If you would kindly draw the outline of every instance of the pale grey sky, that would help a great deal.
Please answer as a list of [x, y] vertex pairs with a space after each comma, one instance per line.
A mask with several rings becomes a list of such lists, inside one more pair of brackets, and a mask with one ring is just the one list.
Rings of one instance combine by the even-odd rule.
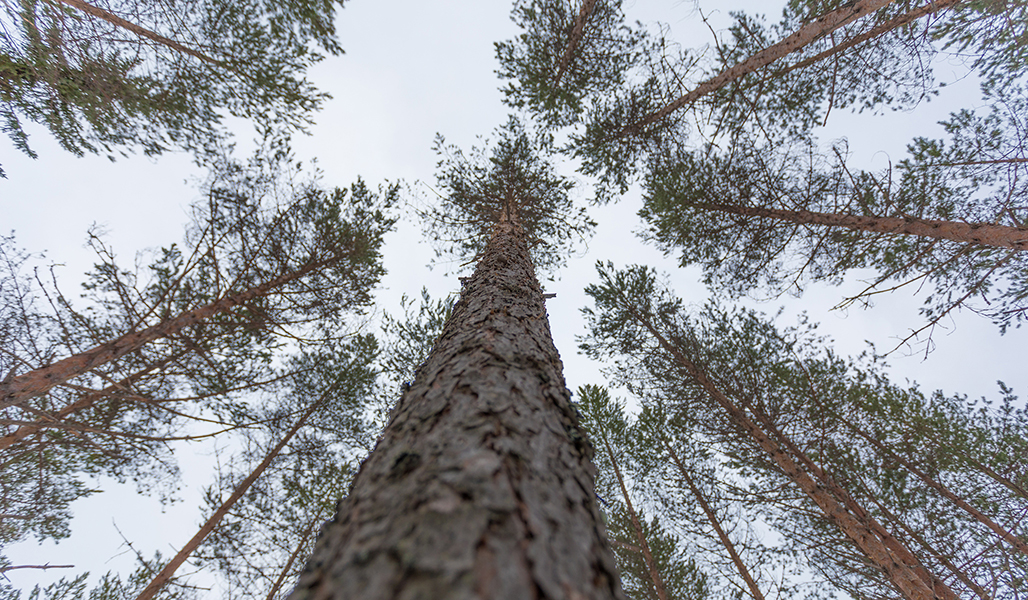
[[[324, 62], [311, 75], [320, 88], [333, 94], [309, 136], [298, 140], [295, 147], [300, 159], [318, 158], [327, 185], [348, 186], [359, 174], [371, 185], [402, 178], [416, 191], [423, 182], [434, 183], [433, 137], [438, 132], [465, 149], [506, 120], [493, 59], [493, 42], [516, 35], [507, 3], [452, 0], [437, 2], [352, 0], [338, 17], [339, 37], [347, 54]], [[50, 260], [66, 265], [62, 274], [72, 283], [93, 261], [83, 246], [86, 230], [94, 223], [103, 225], [116, 252], [128, 262], [139, 249], [180, 241], [188, 204], [198, 195], [188, 180], [199, 175], [187, 155], [173, 154], [153, 159], [137, 156], [112, 162], [97, 156], [76, 158], [62, 151], [41, 128], [29, 126], [30, 142], [41, 158], [32, 161], [0, 139], [0, 161], [9, 177], [0, 181], [0, 232], [15, 230], [20, 244], [32, 251], [46, 250]], [[154, 500], [137, 496], [133, 487], [102, 480], [105, 492], [74, 505], [73, 537], [57, 545], [28, 542], [6, 549], [13, 564], [69, 563], [98, 575], [110, 569], [127, 571], [131, 564], [114, 524], [148, 557], [154, 549], [171, 555], [196, 531], [200, 490], [212, 480], [210, 448], [197, 444], [180, 448], [183, 477], [182, 501], [163, 511]], [[586, 251], [573, 258], [559, 281], [546, 286], [558, 296], [548, 302], [552, 331], [563, 358], [569, 387], [602, 382], [597, 366], [577, 354], [575, 336], [585, 332], [579, 310], [588, 303], [581, 290], [596, 279], [593, 264], [598, 260], [650, 264], [670, 273], [679, 295], [692, 302], [705, 298], [697, 270], [681, 270], [637, 239], [639, 196], [635, 189], [620, 204], [591, 210], [599, 226]], [[1021, 392], [1028, 388], [1028, 370], [1022, 357], [1028, 332], [1015, 329], [1002, 338], [988, 321], [964, 311], [946, 324], [952, 329], [934, 334], [939, 348], [926, 359], [897, 352], [890, 360], [895, 378], [917, 380], [923, 388], [995, 397], [995, 381], [1001, 378]], [[807, 310], [843, 355], [859, 353], [868, 339], [883, 350], [918, 321], [919, 301], [900, 294], [882, 298], [874, 309], [830, 312], [830, 308], [861, 285], [855, 278], [843, 288], [813, 288], [800, 300], [786, 298], [760, 306], [772, 314], [784, 303], [783, 325], [792, 324], [798, 311]], [[906, 142], [968, 101], [954, 85], [952, 97], [944, 96], [914, 112], [845, 118], [838, 114], [823, 141], [846, 135], [856, 158], [878, 167], [900, 159]], [[385, 260], [389, 273], [379, 291], [380, 309], [396, 314], [401, 293], [416, 296], [424, 285], [437, 298], [459, 289], [456, 280], [426, 267], [432, 251], [419, 240], [417, 222], [407, 218], [387, 240]], [[671, 0], [656, 3], [626, 2], [629, 19], [669, 22], [673, 34], [686, 48], [709, 43], [709, 33], [697, 20], [692, 3]], [[704, 7], [716, 22], [730, 9], [767, 10], [768, 2], [722, 2]], [[59, 577], [60, 572], [15, 571], [8, 574], [16, 588]]]

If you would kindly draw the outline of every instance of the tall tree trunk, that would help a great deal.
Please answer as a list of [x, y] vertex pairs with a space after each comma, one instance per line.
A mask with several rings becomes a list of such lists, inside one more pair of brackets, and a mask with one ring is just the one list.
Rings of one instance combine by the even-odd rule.
[[292, 568], [304, 547], [307, 543], [312, 535], [317, 524], [317, 520], [312, 520], [301, 536], [300, 540], [289, 557], [269, 591], [266, 600], [274, 600], [280, 590], [284, 584]]
[[334, 384], [313, 402], [275, 446], [267, 454], [259, 465], [238, 485], [230, 496], [208, 519], [197, 532], [179, 551], [138, 596], [135, 600], [151, 600], [170, 580], [179, 567], [186, 561], [203, 541], [218, 525], [231, 509], [245, 494], [311, 417], [337, 389], [338, 385]]
[[647, 540], [637, 513], [632, 502], [615, 455], [607, 437], [604, 428], [601, 426], [597, 428], [614, 471], [635, 534], [639, 549], [645, 562], [650, 580], [651, 590], [659, 600], [667, 600], [668, 596], [665, 585]]
[[363, 464], [333, 522], [326, 526], [291, 599], [320, 598], [373, 600], [398, 598], [587, 600], [624, 598], [596, 501], [593, 481], [592, 448], [579, 424], [562, 375], [562, 365], [551, 338], [542, 294], [530, 260], [524, 232], [516, 223], [502, 222], [497, 227], [431, 354], [397, 404], [377, 447]]
[[706, 95], [713, 92], [738, 79], [801, 49], [816, 40], [854, 21], [890, 4], [896, 0], [856, 0], [847, 3], [805, 25], [784, 39], [724, 70], [713, 77], [699, 84], [695, 88], [657, 111], [646, 116], [636, 123], [626, 126], [621, 135], [632, 134]]
[[911, 217], [880, 217], [816, 212], [803, 210], [795, 211], [757, 207], [707, 203], [696, 203], [689, 206], [699, 209], [739, 215], [774, 219], [798, 224], [840, 227], [865, 232], [905, 235], [1017, 250], [1028, 250], [1028, 228], [984, 223], [967, 223]]
[[991, 600], [991, 597], [986, 590], [971, 579], [967, 572], [958, 567], [949, 559], [947, 554], [935, 548], [919, 534], [886, 507], [865, 487], [865, 492], [873, 501], [885, 517], [899, 527], [912, 539], [922, 546], [928, 554], [936, 559], [952, 573], [955, 577], [969, 588], [982, 600]]
[[635, 319], [654, 336], [660, 345], [727, 414], [768, 456], [795, 485], [820, 508], [828, 521], [834, 524], [860, 549], [873, 565], [880, 569], [907, 600], [954, 600], [957, 596], [946, 587], [933, 589], [923, 579], [918, 565], [913, 565], [880, 537], [877, 528], [862, 519], [825, 488], [823, 481], [815, 480], [786, 449], [721, 391], [708, 375], [660, 333], [649, 319], [645, 318], [632, 306], [625, 306]]
[[66, 358], [51, 365], [33, 370], [15, 377], [8, 382], [0, 384], [0, 409], [19, 404], [47, 392], [55, 386], [88, 372], [97, 367], [138, 350], [151, 341], [173, 335], [185, 328], [199, 323], [217, 314], [225, 312], [267, 294], [271, 291], [307, 275], [338, 260], [338, 257], [324, 260], [311, 262], [300, 268], [244, 291], [224, 297], [202, 307], [184, 312], [177, 316], [137, 332], [132, 332], [88, 350]]
[[68, 416], [91, 407], [99, 401], [130, 389], [131, 385], [150, 372], [161, 368], [185, 355], [186, 351], [181, 351], [172, 355], [159, 360], [111, 385], [101, 390], [87, 393], [53, 414], [49, 414], [39, 419], [33, 424], [20, 426], [14, 431], [0, 438], [0, 451], [4, 450], [23, 439], [64, 420]]
[[667, 441], [661, 438], [662, 443], [668, 451], [679, 472], [687, 484], [722, 544], [728, 553], [734, 565], [746, 584], [754, 600], [765, 600], [765, 598], [732, 542], [722, 526], [719, 520], [678, 455]]
[[867, 441], [886, 457], [890, 457], [920, 479], [927, 485], [949, 500], [976, 520], [991, 530], [995, 535], [1009, 544], [1023, 554], [1028, 555], [1028, 544], [1018, 536], [1006, 529], [972, 506], [965, 500], [953, 492], [909, 461], [893, 452], [880, 441], [856, 425], [839, 415], [835, 415], [838, 420], [859, 436]]
[[927, 4], [904, 13], [863, 33], [847, 39], [822, 52], [770, 74], [769, 78], [780, 77], [790, 72], [810, 66], [862, 43], [879, 37], [887, 33], [912, 22], [924, 16], [938, 12], [943, 9], [958, 4], [964, 0], [930, 0]]
[[585, 24], [594, 9], [597, 0], [582, 0], [579, 12], [560, 61], [553, 82], [554, 87], [558, 86], [565, 73], [573, 59], [577, 47], [584, 35]]
[[958, 600], [956, 594], [947, 586], [943, 580], [928, 570], [911, 550], [888, 530], [851, 495], [848, 489], [837, 483], [834, 477], [814, 461], [787, 436], [782, 432], [766, 413], [754, 406], [749, 406], [750, 412], [769, 434], [783, 446], [817, 481], [821, 486], [837, 499], [862, 523], [868, 526], [882, 541], [898, 560], [904, 564], [920, 577], [924, 584], [934, 591], [936, 597], [946, 600]]
[[81, 0], [47, 0], [52, 3], [61, 3], [75, 8], [92, 16], [108, 22], [116, 26], [131, 32], [141, 37], [151, 40], [168, 47], [176, 51], [199, 59], [210, 64], [218, 66], [221, 62], [203, 53], [188, 47], [176, 41], [123, 19], [110, 12]]

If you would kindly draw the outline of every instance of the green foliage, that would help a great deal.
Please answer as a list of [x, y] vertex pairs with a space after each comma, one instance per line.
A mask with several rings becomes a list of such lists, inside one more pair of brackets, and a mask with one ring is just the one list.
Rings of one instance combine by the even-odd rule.
[[[86, 277], [83, 301], [73, 302], [56, 288], [30, 280], [24, 275], [25, 257], [4, 246], [7, 267], [0, 293], [6, 300], [2, 320], [16, 324], [1, 340], [0, 368], [13, 375], [168, 320], [215, 301], [290, 274], [303, 275], [207, 319], [171, 334], [26, 403], [4, 409], [3, 434], [19, 438], [0, 451], [3, 468], [0, 484], [7, 512], [32, 518], [3, 522], [4, 541], [17, 541], [28, 536], [61, 538], [66, 535], [70, 503], [95, 491], [87, 477], [105, 475], [135, 483], [141, 491], [167, 501], [175, 496], [178, 472], [168, 442], [220, 434], [263, 420], [252, 393], [273, 390], [291, 371], [309, 366], [282, 362], [297, 350], [328, 353], [345, 333], [345, 322], [371, 302], [371, 290], [384, 272], [379, 247], [395, 220], [389, 214], [397, 191], [394, 186], [375, 193], [360, 180], [348, 189], [323, 190], [281, 155], [259, 154], [246, 166], [223, 156], [205, 185], [203, 201], [197, 203], [184, 245], [163, 248], [139, 259], [136, 270], [122, 269], [110, 249], [95, 234], [90, 239], [100, 261]], [[51, 301], [50, 311], [37, 306], [43, 296]]]
[[1018, 199], [1026, 194], [1021, 138], [1026, 100], [1015, 90], [1010, 97], [999, 98], [985, 116], [964, 109], [942, 124], [949, 139], [916, 138], [908, 148], [909, 156], [885, 173], [853, 172], [845, 162], [845, 148], [835, 147], [832, 159], [823, 155], [808, 141], [789, 148], [780, 143], [772, 154], [762, 145], [741, 137], [723, 151], [711, 146], [696, 151], [674, 146], [651, 159], [645, 183], [643, 219], [649, 224], [645, 236], [668, 253], [677, 253], [681, 265], [700, 264], [705, 270], [705, 283], [734, 297], [750, 292], [771, 295], [801, 292], [810, 280], [838, 284], [851, 269], [874, 268], [879, 272], [856, 299], [866, 303], [876, 293], [907, 284], [930, 284], [922, 312], [931, 325], [958, 307], [969, 308], [994, 320], [1004, 332], [1009, 325], [1020, 325], [1028, 309], [1028, 268], [1022, 251], [989, 245], [815, 224], [799, 215], [794, 218], [738, 214], [743, 209], [820, 212], [832, 215], [1024, 226], [1028, 215]]
[[690, 312], [656, 281], [653, 271], [640, 267], [614, 272], [610, 266], [600, 269], [601, 284], [587, 289], [597, 306], [585, 311], [591, 330], [582, 347], [592, 357], [613, 359], [612, 374], [642, 397], [644, 408], [661, 414], [715, 458], [716, 481], [731, 482], [738, 501], [758, 508], [788, 550], [829, 586], [856, 597], [889, 595], [888, 585], [879, 572], [865, 568], [866, 560], [825, 518], [712, 395], [711, 385], [743, 411], [800, 462], [810, 459], [908, 547], [930, 571], [948, 578], [958, 593], [973, 593], [962, 577], [993, 591], [997, 598], [1016, 598], [1028, 569], [1024, 555], [1000, 540], [987, 526], [938, 492], [934, 485], [943, 486], [998, 523], [1015, 523], [1023, 509], [1024, 447], [1028, 410], [1004, 387], [1002, 402], [995, 408], [939, 393], [927, 397], [915, 387], [896, 386], [883, 374], [881, 362], [873, 357], [846, 360], [833, 354], [807, 324], [781, 332], [763, 316], [744, 310], [725, 311], [712, 304]]
[[497, 133], [497, 139], [491, 152], [483, 148], [473, 148], [469, 157], [453, 146], [447, 146], [441, 136], [437, 137], [436, 150], [443, 158], [438, 162], [437, 179], [442, 192], [437, 202], [426, 211], [426, 220], [431, 228], [438, 258], [449, 256], [464, 263], [472, 261], [486, 245], [496, 224], [505, 221], [518, 223], [528, 235], [532, 257], [537, 270], [544, 272], [553, 271], [564, 263], [564, 258], [579, 240], [584, 240], [595, 224], [587, 215], [584, 207], [576, 207], [571, 195], [575, 183], [555, 173], [553, 166], [545, 159], [545, 148], [532, 143], [520, 123], [513, 116]]
[[[308, 69], [323, 59], [322, 51], [336, 56], [342, 52], [335, 38], [334, 16], [342, 1], [293, 2], [186, 0], [173, 3], [112, 1], [93, 3], [100, 10], [130, 23], [127, 27], [59, 2], [28, 0], [4, 3], [0, 41], [0, 121], [15, 146], [34, 157], [21, 123], [23, 118], [46, 126], [64, 148], [77, 154], [88, 152], [109, 154], [137, 147], [150, 156], [173, 148], [202, 149], [225, 135], [220, 123], [226, 115], [252, 119], [261, 130], [302, 130], [327, 97], [304, 78]], [[152, 36], [130, 30], [132, 26], [146, 29]]]
[[988, 92], [1000, 92], [1005, 88], [1016, 84], [1023, 75], [1028, 64], [1028, 46], [1025, 42], [1028, 37], [1028, 6], [1021, 2], [1002, 0], [979, 0], [958, 4], [951, 15], [936, 26], [932, 33], [938, 39], [943, 41], [945, 49], [963, 57], [970, 62], [971, 68], [981, 75], [983, 88]]
[[373, 406], [378, 346], [373, 336], [366, 335], [291, 358], [286, 369], [291, 375], [282, 393], [266, 404], [265, 426], [245, 433], [246, 450], [220, 471], [218, 481], [205, 491], [206, 512], [217, 510], [242, 479], [250, 473], [310, 405], [321, 402], [315, 413], [223, 520], [197, 552], [199, 565], [214, 565], [225, 578], [229, 597], [283, 597], [288, 593], [313, 546], [322, 523], [333, 516], [338, 500], [345, 496], [356, 466], [373, 444], [376, 430], [367, 414]]
[[[643, 503], [666, 517], [664, 507], [637, 492], [634, 484], [648, 477], [648, 469], [641, 466], [646, 457], [661, 450], [643, 444], [634, 426], [630, 425], [624, 412], [623, 402], [611, 399], [607, 390], [599, 386], [587, 385], [579, 388], [577, 394], [582, 423], [596, 447], [595, 463], [598, 469], [596, 485], [606, 519], [607, 533], [618, 564], [624, 590], [630, 598], [656, 600], [658, 596], [654, 573], [669, 598], [699, 600], [713, 595], [707, 574], [696, 564], [696, 547], [686, 543], [661, 524], [661, 516], [645, 519]], [[645, 541], [652, 563], [647, 562], [640, 538]]]
[[[137, 556], [139, 565], [124, 581], [119, 575], [109, 572], [103, 575], [96, 584], [87, 591], [89, 572], [83, 573], [71, 578], [63, 578], [47, 586], [36, 585], [28, 595], [28, 600], [131, 600], [137, 597], [163, 565], [160, 554], [156, 552], [154, 558], [149, 560]], [[198, 597], [195, 589], [178, 586], [168, 586], [155, 595], [155, 600], [192, 600]], [[4, 600], [20, 600], [21, 592], [11, 591], [9, 596], [3, 596]]]
[[383, 314], [382, 330], [384, 346], [380, 362], [381, 373], [386, 381], [385, 393], [390, 396], [394, 396], [404, 383], [410, 384], [429, 355], [450, 316], [452, 305], [450, 300], [432, 300], [426, 288], [422, 288], [420, 302], [415, 313], [414, 300], [403, 294], [401, 301], [403, 319], [387, 314]]
[[590, 103], [617, 90], [624, 82], [626, 76], [640, 59], [646, 40], [645, 32], [638, 26], [634, 29], [625, 25], [620, 0], [596, 0], [584, 21], [580, 38], [569, 48], [570, 39], [580, 17], [580, 8], [567, 2], [534, 0], [515, 2], [511, 18], [524, 32], [514, 40], [496, 43], [496, 54], [501, 66], [497, 73], [500, 78], [510, 81], [504, 89], [507, 104], [515, 108], [527, 108], [547, 129], [573, 125]]

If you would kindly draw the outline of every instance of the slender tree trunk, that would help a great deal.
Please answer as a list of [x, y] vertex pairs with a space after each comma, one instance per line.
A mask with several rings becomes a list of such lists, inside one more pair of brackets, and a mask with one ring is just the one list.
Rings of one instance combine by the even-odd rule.
[[573, 59], [576, 50], [584, 35], [585, 24], [595, 7], [597, 0], [582, 0], [579, 12], [576, 19], [574, 27], [570, 35], [564, 52], [559, 63], [553, 82], [555, 88], [560, 82]]
[[291, 554], [286, 564], [280, 572], [268, 594], [265, 600], [273, 600], [283, 585], [293, 566], [314, 530], [318, 522], [312, 521], [305, 530], [302, 535], [300, 540]]
[[55, 413], [39, 419], [34, 424], [20, 426], [14, 431], [0, 439], [0, 450], [4, 450], [23, 439], [64, 420], [68, 416], [92, 406], [98, 401], [125, 390], [136, 381], [154, 370], [158, 369], [183, 356], [186, 352], [180, 352], [155, 362], [116, 383], [98, 391], [85, 394], [77, 400], [63, 407]]
[[924, 16], [938, 12], [943, 9], [959, 4], [962, 0], [933, 0], [922, 6], [911, 10], [869, 30], [865, 33], [854, 36], [816, 55], [803, 60], [771, 74], [769, 78], [780, 77], [790, 72], [810, 66], [862, 43], [879, 37], [887, 33], [912, 22]]
[[736, 549], [734, 544], [722, 527], [716, 515], [677, 454], [667, 441], [661, 439], [690, 490], [700, 505], [702, 510], [716, 533], [723, 546], [729, 554], [730, 558], [749, 589], [754, 600], [765, 600], [764, 596], [752, 576]]
[[703, 203], [696, 203], [689, 206], [699, 209], [739, 215], [775, 219], [798, 224], [831, 226], [866, 232], [905, 235], [1018, 250], [1028, 250], [1028, 227], [1019, 227], [982, 223], [967, 223], [910, 217], [878, 217], [816, 212], [803, 210], [795, 211], [757, 207]]
[[635, 319], [649, 331], [659, 343], [711, 398], [725, 410], [731, 420], [744, 430], [794, 484], [820, 508], [827, 519], [834, 524], [860, 549], [873, 565], [879, 568], [908, 600], [932, 600], [938, 597], [947, 600], [957, 598], [953, 593], [938, 595], [922, 578], [917, 569], [895, 553], [872, 526], [860, 519], [824, 487], [823, 482], [815, 481], [785, 449], [722, 392], [708, 376], [706, 372], [699, 368], [663, 336], [648, 319], [642, 317], [633, 307], [629, 306], [629, 310]]
[[1028, 491], [1018, 485], [1008, 478], [1001, 475], [993, 469], [968, 455], [964, 452], [955, 448], [946, 448], [947, 451], [951, 451], [967, 464], [979, 470], [997, 482], [1028, 501]]
[[395, 599], [393, 598], [588, 600], [624, 598], [597, 504], [593, 482], [592, 449], [571, 405], [558, 354], [552, 343], [543, 298], [530, 260], [523, 230], [514, 223], [500, 222], [429, 357], [399, 401], [375, 450], [364, 462], [333, 522], [326, 526], [291, 599]]
[[857, 0], [847, 3], [807, 24], [784, 39], [749, 57], [703, 82], [693, 89], [659, 110], [626, 127], [620, 134], [625, 135], [637, 132], [649, 125], [662, 119], [671, 113], [721, 88], [735, 80], [766, 66], [806, 46], [821, 37], [827, 35], [853, 21], [870, 14], [890, 4], [896, 0]]
[[929, 571], [909, 548], [889, 531], [860, 504], [852, 496], [847, 489], [837, 483], [833, 476], [816, 463], [787, 436], [783, 434], [766, 414], [755, 407], [750, 407], [751, 413], [776, 440], [785, 447], [800, 464], [805, 467], [808, 473], [812, 474], [819, 484], [843, 504], [856, 518], [869, 527], [895, 556], [921, 578], [925, 585], [934, 590], [936, 597], [946, 600], [958, 600], [956, 594], [947, 586], [943, 580]]
[[307, 275], [338, 260], [333, 258], [325, 260], [312, 262], [296, 270], [244, 291], [224, 297], [210, 304], [184, 313], [143, 330], [123, 335], [116, 339], [47, 366], [24, 373], [0, 385], [0, 409], [19, 404], [45, 393], [55, 386], [104, 364], [136, 351], [149, 342], [175, 334], [185, 328], [199, 323], [217, 314], [226, 312], [264, 295], [275, 289]]
[[969, 575], [950, 561], [946, 554], [933, 547], [919, 534], [875, 498], [865, 487], [865, 492], [879, 508], [884, 516], [902, 529], [912, 539], [922, 546], [930, 556], [934, 557], [982, 600], [991, 600], [991, 596], [979, 585], [972, 580]]
[[151, 600], [170, 580], [176, 571], [192, 554], [203, 541], [218, 525], [224, 517], [257, 480], [316, 411], [324, 405], [326, 399], [337, 390], [334, 385], [313, 403], [308, 408], [279, 442], [265, 457], [259, 465], [239, 484], [227, 500], [214, 512], [197, 532], [181, 549], [138, 596], [136, 600]]
[[123, 19], [105, 10], [81, 0], [47, 0], [51, 2], [64, 4], [75, 8], [92, 16], [108, 22], [142, 37], [159, 43], [179, 52], [192, 56], [210, 64], [220, 66], [221, 62], [201, 52], [187, 47], [176, 41]]
[[635, 533], [636, 540], [639, 545], [639, 551], [642, 555], [648, 571], [653, 592], [661, 600], [667, 600], [668, 596], [665, 585], [661, 577], [651, 550], [645, 536], [641, 523], [635, 510], [613, 451], [602, 427], [598, 427], [605, 449], [610, 460]]
[[859, 436], [867, 441], [884, 455], [892, 458], [934, 490], [992, 531], [995, 535], [1009, 544], [1023, 554], [1028, 555], [1028, 545], [1021, 538], [1004, 528], [933, 478], [916, 466], [890, 450], [881, 442], [857, 426], [841, 416], [835, 415], [838, 420]]

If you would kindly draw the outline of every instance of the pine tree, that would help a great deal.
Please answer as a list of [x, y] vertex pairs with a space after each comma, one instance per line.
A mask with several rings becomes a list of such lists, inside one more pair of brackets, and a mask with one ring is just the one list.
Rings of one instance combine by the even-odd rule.
[[[85, 283], [87, 306], [77, 308], [58, 290], [42, 288], [19, 272], [23, 260], [5, 247], [9, 268], [0, 286], [4, 300], [3, 321], [18, 324], [5, 334], [0, 366], [8, 375], [4, 391], [17, 388], [20, 394], [3, 409], [4, 438], [0, 438], [3, 540], [9, 543], [29, 537], [60, 539], [68, 534], [69, 503], [94, 492], [85, 477], [104, 475], [135, 482], [142, 491], [164, 499], [174, 490], [178, 473], [168, 443], [225, 434], [264, 420], [246, 395], [271, 388], [311, 367], [293, 363], [294, 373], [277, 368], [291, 350], [323, 348], [341, 335], [341, 323], [370, 301], [370, 289], [383, 273], [378, 250], [393, 221], [386, 213], [397, 188], [386, 188], [380, 197], [360, 181], [348, 190], [327, 191], [293, 173], [281, 173], [280, 157], [259, 156], [246, 166], [226, 157], [210, 179], [183, 251], [176, 246], [160, 250], [142, 273], [123, 270], [100, 238], [93, 237], [100, 261]], [[41, 373], [54, 372], [61, 354], [83, 357], [82, 349], [116, 347], [116, 351], [75, 371], [59, 371], [75, 377], [49, 377], [44, 389], [27, 392], [17, 384]], [[52, 311], [39, 308], [37, 295], [50, 294]], [[201, 307], [222, 307], [195, 319]], [[133, 337], [141, 342], [130, 348], [123, 342]], [[161, 336], [140, 336], [149, 330]]]
[[801, 291], [809, 281], [840, 282], [848, 270], [874, 267], [880, 271], [859, 294], [842, 303], [865, 302], [880, 292], [926, 281], [936, 289], [926, 297], [922, 311], [929, 322], [914, 332], [925, 331], [951, 312], [964, 306], [991, 318], [1003, 331], [1025, 319], [1027, 234], [1025, 209], [1018, 200], [1024, 193], [1025, 148], [1019, 132], [1024, 126], [1025, 97], [999, 97], [985, 116], [963, 109], [944, 123], [949, 139], [916, 138], [908, 147], [909, 156], [887, 173], [853, 172], [839, 147], [831, 158], [821, 156], [812, 143], [803, 141], [790, 150], [784, 142], [771, 154], [750, 139], [740, 139], [722, 151], [711, 146], [693, 151], [677, 145], [652, 158], [645, 182], [645, 205], [640, 214], [648, 223], [647, 237], [667, 252], [677, 254], [682, 265], [702, 264], [707, 283], [734, 296], [751, 291], [769, 295]]
[[591, 447], [580, 425], [563, 380], [560, 359], [550, 337], [543, 296], [529, 254], [530, 224], [540, 231], [553, 223], [528, 216], [557, 208], [535, 205], [563, 188], [539, 188], [535, 184], [549, 169], [533, 154], [522, 153], [517, 132], [498, 143], [489, 163], [469, 171], [482, 176], [466, 181], [447, 179], [455, 221], [473, 223], [490, 216], [495, 223], [472, 276], [463, 283], [461, 295], [431, 353], [393, 410], [379, 443], [360, 469], [333, 522], [325, 528], [292, 597], [391, 598], [413, 594], [436, 598], [478, 597], [491, 598], [624, 598], [605, 536], [592, 482]]
[[616, 557], [626, 593], [630, 598], [660, 600], [675, 598], [700, 600], [712, 596], [710, 578], [695, 562], [695, 547], [685, 545], [668, 530], [668, 522], [659, 518], [666, 515], [656, 503], [648, 503], [649, 510], [664, 514], [646, 520], [641, 496], [634, 489], [646, 475], [636, 458], [647, 451], [641, 447], [635, 430], [627, 421], [622, 403], [611, 399], [606, 389], [598, 386], [581, 386], [577, 394], [583, 424], [597, 448], [596, 463], [598, 469], [597, 484], [612, 546]]
[[338, 56], [342, 51], [334, 36], [334, 13], [343, 3], [330, 0], [311, 2], [244, 3], [203, 0], [188, 0], [176, 3], [66, 0], [35, 0], [26, 2], [5, 2], [1, 17], [5, 33], [0, 39], [0, 119], [15, 146], [34, 157], [21, 123], [24, 118], [45, 125], [66, 150], [79, 154], [88, 152], [108, 154], [138, 148], [151, 156], [176, 147], [202, 151], [225, 135], [221, 125], [225, 114], [254, 120], [260, 130], [286, 132], [304, 128], [327, 97], [304, 78], [308, 68], [322, 60], [323, 52]]
[[[1004, 528], [1023, 507], [1023, 498], [989, 474], [1019, 469], [1020, 459], [1011, 459], [1012, 431], [1024, 426], [1025, 413], [1006, 390], [1002, 410], [977, 409], [961, 397], [925, 399], [918, 391], [894, 386], [875, 365], [838, 359], [803, 328], [783, 335], [761, 317], [745, 311], [723, 312], [713, 307], [689, 315], [680, 302], [657, 284], [651, 270], [636, 267], [620, 272], [601, 268], [602, 284], [588, 289], [598, 308], [587, 311], [593, 330], [584, 347], [594, 356], [610, 356], [621, 364], [615, 370], [642, 391], [652, 410], [663, 410], [727, 458], [730, 470], [718, 479], [749, 481], [750, 493], [773, 518], [769, 521], [795, 551], [808, 554], [808, 567], [854, 597], [888, 595], [887, 585], [907, 597], [954, 597], [954, 592], [1013, 597], [1028, 569], [1022, 534]], [[971, 432], [982, 449], [982, 468], [956, 459], [948, 448], [965, 448], [967, 432]], [[997, 562], [1008, 566], [1001, 576], [991, 568]]]
[[[354, 452], [347, 435], [358, 435], [366, 427], [362, 417], [375, 375], [369, 366], [377, 349], [372, 336], [358, 336], [349, 344], [337, 344], [313, 354], [300, 355], [294, 359], [292, 388], [286, 396], [295, 404], [280, 406], [273, 412], [289, 416], [268, 420], [289, 423], [288, 429], [272, 432], [273, 446], [265, 451], [258, 464], [238, 482], [223, 501], [220, 493], [206, 495], [212, 512], [197, 532], [139, 594], [138, 600], [150, 600], [169, 584], [175, 573], [209, 537], [218, 536], [211, 541], [223, 571], [229, 571], [234, 583], [250, 596], [267, 586], [268, 570], [278, 573], [266, 595], [275, 598], [289, 574], [295, 576], [297, 557], [312, 540], [315, 526], [326, 519], [333, 490], [338, 496], [347, 482], [347, 455]], [[235, 552], [248, 556], [246, 572], [233, 571]], [[282, 549], [280, 540], [288, 543], [285, 564], [275, 564], [275, 554]], [[327, 436], [316, 430], [329, 430], [335, 434]], [[270, 540], [260, 540], [266, 532]], [[275, 478], [275, 471], [284, 472]]]

